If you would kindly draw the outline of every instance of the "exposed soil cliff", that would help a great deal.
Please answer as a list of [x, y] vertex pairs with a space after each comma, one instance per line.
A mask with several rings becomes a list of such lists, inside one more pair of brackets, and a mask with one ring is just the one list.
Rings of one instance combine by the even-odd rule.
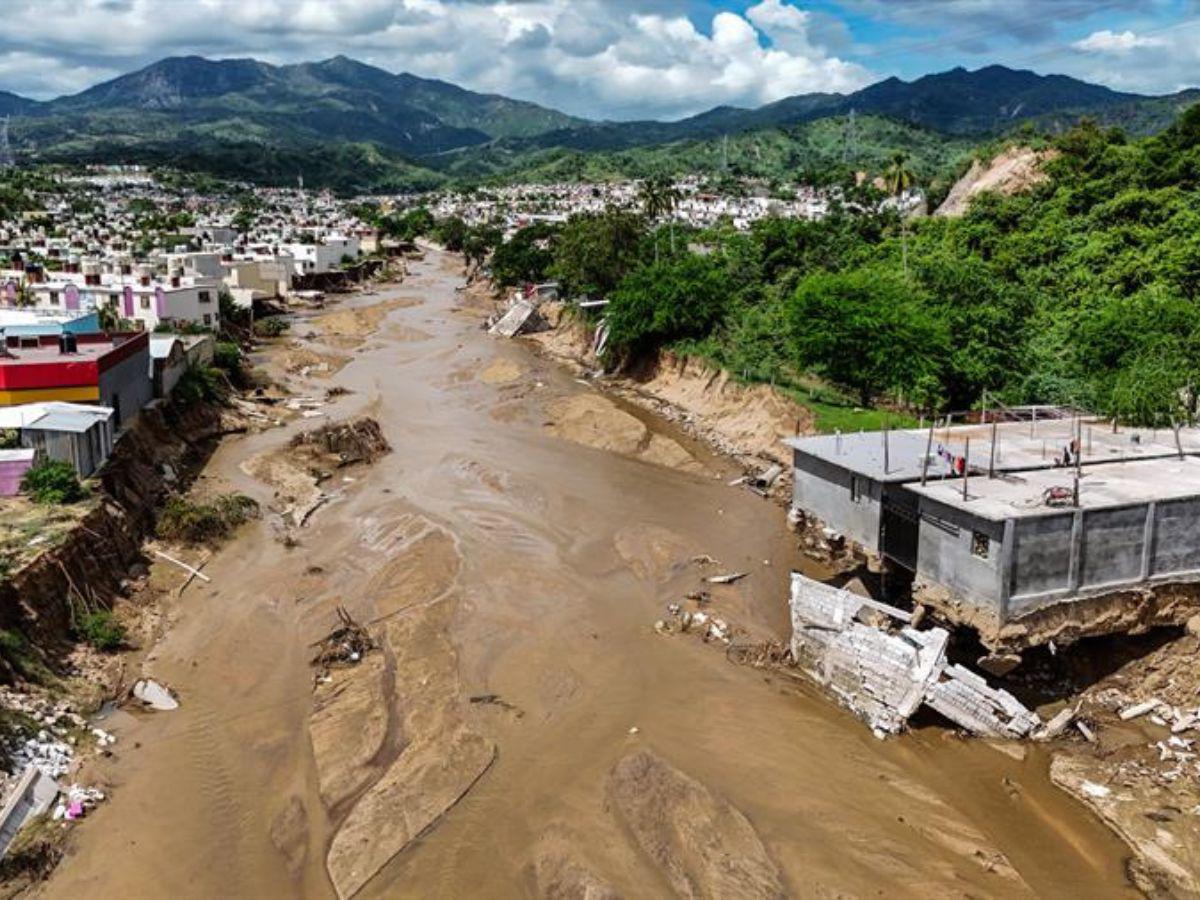
[[[751, 462], [756, 459], [790, 466], [790, 456], [781, 439], [813, 431], [812, 413], [768, 385], [741, 384], [725, 372], [699, 359], [662, 353], [623, 376], [605, 381], [626, 399], [682, 425], [684, 429], [721, 452]], [[544, 317], [552, 329], [530, 336], [548, 354], [592, 372], [600, 367], [593, 350], [593, 333], [580, 320], [562, 315], [554, 304], [543, 305]]]
[[[109, 605], [120, 592], [129, 567], [140, 560], [142, 541], [153, 529], [157, 507], [170, 490], [183, 487], [211, 451], [216, 437], [238, 427], [224, 410], [200, 404], [182, 411], [168, 406], [147, 408], [116, 444], [113, 454], [101, 473], [98, 505], [60, 542], [0, 583], [0, 628], [21, 633], [51, 662], [69, 649], [73, 596], [85, 595], [89, 601]], [[13, 673], [0, 665], [0, 678], [10, 679]]]
[[1011, 147], [986, 163], [974, 160], [969, 170], [953, 187], [945, 200], [933, 215], [947, 217], [956, 217], [964, 215], [975, 197], [986, 192], [993, 192], [1007, 196], [1027, 190], [1048, 179], [1043, 165], [1057, 156], [1056, 151], [1050, 150], [1039, 151], [1028, 147]]

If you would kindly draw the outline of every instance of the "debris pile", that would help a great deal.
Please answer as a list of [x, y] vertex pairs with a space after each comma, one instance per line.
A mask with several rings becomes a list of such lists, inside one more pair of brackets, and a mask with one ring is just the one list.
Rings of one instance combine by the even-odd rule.
[[[83, 717], [72, 711], [67, 701], [51, 699], [4, 689], [0, 694], [0, 706], [24, 719], [24, 727], [14, 729], [3, 736], [9, 769], [13, 773], [22, 773], [31, 765], [48, 777], [56, 779], [66, 775], [70, 769], [79, 737], [88, 731], [88, 723]], [[115, 737], [102, 729], [92, 728], [90, 732], [100, 748], [105, 748], [116, 742]]]
[[313, 644], [319, 650], [310, 663], [324, 673], [333, 667], [354, 665], [361, 661], [364, 656], [377, 646], [366, 628], [357, 623], [344, 607], [338, 605], [336, 612], [340, 624], [329, 635]]
[[732, 628], [725, 620], [700, 610], [694, 611], [684, 610], [679, 604], [673, 603], [667, 607], [667, 618], [658, 620], [655, 624], [655, 629], [659, 634], [682, 633], [698, 633], [704, 642], [715, 641], [729, 645], [732, 638]]
[[106, 795], [98, 789], [84, 787], [74, 783], [65, 792], [65, 796], [56, 806], [51, 817], [56, 821], [63, 819], [71, 822], [82, 818], [98, 804], [106, 799]]
[[[949, 632], [939, 627], [917, 631], [908, 612], [820, 583], [793, 571], [791, 590], [792, 641], [790, 650], [794, 664], [832, 692], [842, 705], [866, 721], [878, 737], [899, 733], [923, 702], [966, 730], [979, 735], [1000, 738], [1030, 737], [1041, 724], [1039, 718], [1007, 692], [991, 688], [982, 678], [959, 665], [950, 665], [945, 656]], [[879, 628], [865, 621], [880, 613], [903, 624], [898, 628]]]
[[346, 466], [362, 462], [370, 463], [391, 450], [390, 446], [384, 437], [379, 423], [370, 417], [360, 417], [341, 423], [331, 424], [315, 430], [300, 433], [292, 439], [291, 446], [295, 449], [308, 449], [337, 458], [339, 466]]

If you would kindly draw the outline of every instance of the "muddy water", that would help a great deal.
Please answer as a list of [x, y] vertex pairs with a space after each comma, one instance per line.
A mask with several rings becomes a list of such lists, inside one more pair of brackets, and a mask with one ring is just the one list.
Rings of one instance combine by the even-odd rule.
[[[174, 624], [147, 667], [179, 690], [184, 705], [176, 712], [120, 722], [120, 753], [97, 771], [114, 783], [113, 799], [77, 832], [74, 850], [45, 889], [50, 897], [334, 897], [325, 857], [365, 788], [326, 809], [309, 730], [313, 696], [308, 644], [328, 628], [338, 601], [364, 617], [405, 615], [404, 592], [453, 601], [444, 633], [456, 656], [460, 697], [446, 700], [465, 727], [495, 745], [495, 759], [459, 802], [366, 882], [361, 897], [510, 897], [552, 890], [534, 874], [552, 851], [626, 896], [671, 896], [672, 882], [652, 844], [688, 830], [668, 814], [637, 823], [615, 806], [609, 773], [629, 753], [648, 749], [746, 817], [791, 896], [1127, 896], [1122, 845], [1049, 782], [1040, 753], [1020, 760], [929, 726], [884, 744], [817, 693], [725, 662], [722, 651], [689, 636], [659, 637], [650, 627], [666, 605], [699, 586], [698, 553], [752, 574], [736, 586], [714, 589], [714, 610], [760, 634], [783, 634], [787, 571], [800, 563], [779, 509], [728, 485], [725, 463], [630, 409], [658, 435], [678, 441], [698, 464], [673, 469], [557, 437], [551, 417], [562, 401], [591, 390], [518, 343], [489, 339], [453, 292], [459, 276], [452, 260], [432, 254], [392, 296], [404, 300], [332, 378], [296, 383], [307, 394], [338, 384], [352, 392], [327, 409], [333, 419], [365, 410], [381, 422], [394, 451], [370, 469], [356, 470], [300, 533], [301, 547], [284, 549], [266, 522], [254, 525], [208, 564], [212, 585], [193, 584], [170, 611]], [[305, 422], [224, 444], [205, 473], [213, 485], [234, 486], [270, 502], [270, 490], [241, 471], [240, 462], [280, 445]], [[430, 643], [389, 647], [399, 713], [419, 711], [419, 690], [437, 671], [416, 668]], [[394, 578], [388, 567], [412, 523], [451, 539]], [[409, 717], [392, 722], [371, 766], [420, 746]], [[465, 702], [480, 694], [497, 694], [507, 705]]]

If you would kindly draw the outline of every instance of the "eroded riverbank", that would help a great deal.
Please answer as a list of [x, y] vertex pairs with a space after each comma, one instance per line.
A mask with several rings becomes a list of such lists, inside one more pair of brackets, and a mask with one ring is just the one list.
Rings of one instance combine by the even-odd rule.
[[[250, 526], [206, 565], [213, 583], [191, 587], [172, 628], [154, 652], [155, 673], [178, 689], [183, 705], [171, 715], [117, 722], [120, 753], [107, 763], [115, 788], [44, 892], [48, 896], [414, 896], [673, 896], [970, 895], [1127, 895], [1121, 843], [1048, 780], [1046, 758], [1036, 749], [1019, 760], [929, 726], [884, 744], [816, 693], [728, 663], [714, 646], [653, 633], [664, 606], [700, 583], [693, 557], [707, 554], [751, 576], [713, 592], [713, 610], [759, 634], [783, 636], [787, 572], [802, 563], [780, 508], [726, 485], [733, 467], [673, 428], [624, 408], [625, 443], [602, 450], [561, 431], [568, 419], [584, 430], [609, 400], [520, 344], [489, 339], [454, 289], [460, 280], [457, 261], [434, 252], [400, 285], [348, 307], [394, 303], [364, 334], [323, 345], [319, 320], [298, 349], [345, 355], [341, 368], [291, 373], [298, 394], [348, 390], [321, 408], [330, 421], [366, 412], [380, 422], [393, 452], [327, 489], [331, 497], [284, 546], [268, 518]], [[374, 628], [383, 648], [314, 692], [309, 644], [329, 630], [337, 603]], [[241, 464], [284, 445], [306, 422], [227, 441], [205, 469], [210, 484], [245, 491], [270, 508], [274, 493]]]

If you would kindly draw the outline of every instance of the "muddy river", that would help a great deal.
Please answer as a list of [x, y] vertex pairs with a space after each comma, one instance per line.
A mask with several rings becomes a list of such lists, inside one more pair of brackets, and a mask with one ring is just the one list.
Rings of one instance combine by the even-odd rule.
[[[658, 635], [652, 627], [667, 605], [700, 586], [699, 554], [751, 575], [735, 585], [713, 588], [712, 610], [757, 634], [785, 637], [786, 573], [802, 563], [780, 508], [729, 484], [728, 464], [639, 412], [623, 408], [520, 342], [490, 338], [455, 287], [462, 281], [457, 261], [432, 252], [402, 285], [348, 302], [349, 308], [394, 301], [364, 339], [313, 335], [311, 349], [347, 358], [335, 374], [291, 378], [296, 392], [319, 396], [335, 384], [348, 389], [317, 418], [226, 441], [208, 464], [201, 484], [246, 491], [270, 506], [273, 490], [242, 467], [311, 425], [365, 413], [380, 421], [393, 452], [324, 486], [335, 495], [296, 532], [300, 545], [286, 548], [269, 516], [247, 528], [206, 565], [212, 584], [194, 583], [167, 612], [173, 624], [146, 667], [178, 690], [183, 706], [173, 713], [112, 719], [119, 753], [102, 765], [113, 795], [76, 834], [73, 849], [42, 893], [54, 897], [276, 897], [1027, 896], [1128, 896], [1123, 844], [1048, 781], [1046, 761], [1037, 749], [1017, 757], [929, 725], [885, 743], [816, 692], [726, 661], [722, 649], [690, 635]], [[310, 644], [329, 630], [339, 603], [381, 635], [381, 650], [314, 690]]]

